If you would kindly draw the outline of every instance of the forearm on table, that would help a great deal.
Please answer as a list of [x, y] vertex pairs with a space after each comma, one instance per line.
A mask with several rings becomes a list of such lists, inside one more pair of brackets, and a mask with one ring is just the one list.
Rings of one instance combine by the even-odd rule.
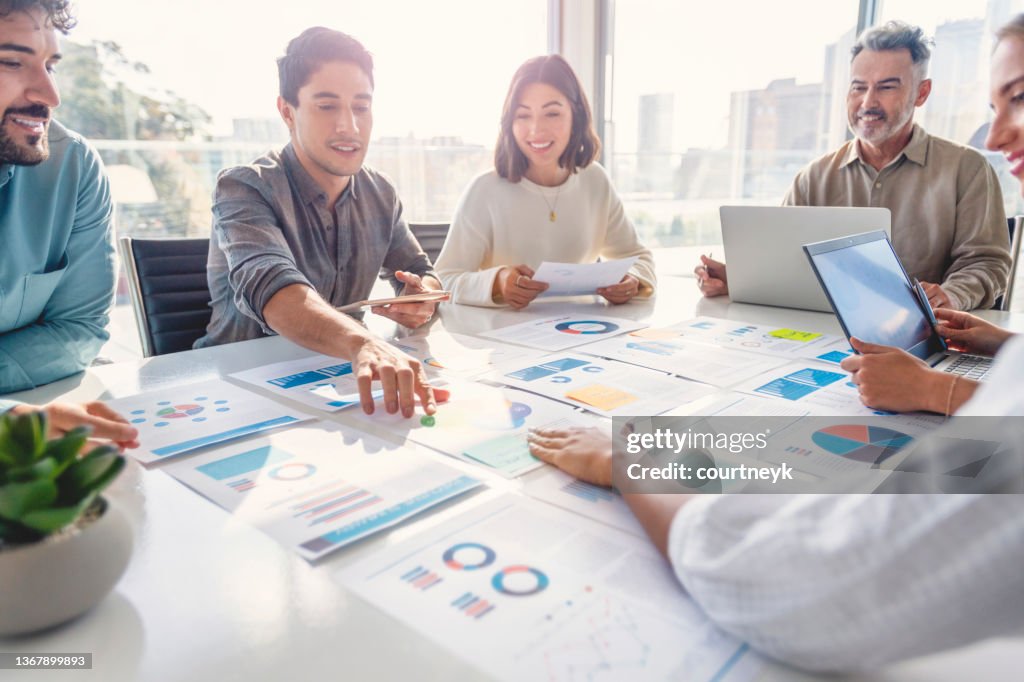
[[348, 359], [354, 358], [360, 346], [372, 337], [371, 333], [349, 316], [337, 311], [323, 300], [314, 290], [304, 284], [291, 284], [281, 289], [270, 298], [263, 310], [263, 316], [268, 326], [279, 334], [300, 345], [320, 353]]
[[104, 328], [107, 320], [106, 315], [94, 320], [52, 320], [27, 326], [0, 335], [0, 392], [11, 392], [29, 389], [61, 379], [84, 370], [96, 356], [109, 335]]
[[695, 496], [680, 494], [650, 494], [628, 493], [623, 496], [627, 504], [650, 538], [652, 542], [661, 554], [668, 557], [668, 541], [670, 528], [677, 512]]

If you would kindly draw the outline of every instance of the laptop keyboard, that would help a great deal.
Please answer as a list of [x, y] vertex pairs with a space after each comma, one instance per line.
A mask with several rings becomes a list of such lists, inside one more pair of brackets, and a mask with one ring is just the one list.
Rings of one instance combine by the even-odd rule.
[[992, 364], [992, 358], [969, 355], [960, 355], [952, 363], [942, 370], [945, 372], [962, 376], [972, 379], [979, 380], [986, 375]]

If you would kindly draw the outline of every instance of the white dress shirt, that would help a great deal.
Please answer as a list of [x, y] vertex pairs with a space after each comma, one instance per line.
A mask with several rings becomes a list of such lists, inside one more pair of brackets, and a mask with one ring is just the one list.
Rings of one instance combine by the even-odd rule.
[[[690, 502], [674, 517], [669, 536], [669, 555], [678, 579], [713, 621], [767, 655], [813, 671], [866, 669], [1024, 628], [1024, 495], [762, 495], [706, 496]], [[1024, 337], [1017, 337], [1003, 347], [986, 383], [957, 415], [1024, 415]]]

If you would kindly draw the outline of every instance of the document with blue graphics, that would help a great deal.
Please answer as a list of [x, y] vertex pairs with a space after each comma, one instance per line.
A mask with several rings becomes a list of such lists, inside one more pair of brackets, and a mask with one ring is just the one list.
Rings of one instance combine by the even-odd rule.
[[124, 416], [139, 432], [140, 447], [126, 452], [143, 463], [149, 463], [261, 432], [313, 419], [311, 415], [290, 408], [221, 380], [203, 382], [149, 392], [108, 401], [107, 405]]
[[[359, 403], [358, 387], [350, 361], [324, 355], [315, 355], [310, 357], [267, 365], [230, 375], [234, 378], [321, 410], [334, 412]], [[374, 396], [381, 395], [378, 390]]]
[[449, 400], [439, 405], [435, 415], [418, 414], [412, 418], [405, 418], [399, 413], [389, 415], [380, 403], [373, 415], [367, 415], [361, 411], [353, 411], [351, 417], [367, 430], [384, 429], [390, 434], [437, 450], [450, 456], [486, 466], [508, 477], [515, 477], [542, 466], [541, 462], [530, 454], [527, 442], [527, 429], [544, 426], [596, 425], [595, 418], [581, 413], [567, 405], [519, 390], [461, 381], [448, 384], [451, 395]]
[[343, 431], [335, 425], [320, 425], [295, 429], [182, 460], [163, 468], [167, 473], [230, 512], [236, 518], [253, 525], [310, 561], [396, 524], [409, 517], [481, 485], [478, 480], [406, 446], [391, 444], [351, 429]]
[[674, 679], [728, 681], [750, 680], [759, 673], [764, 661], [745, 644], [715, 627], [681, 587], [670, 566], [648, 540], [538, 501], [508, 495], [486, 502], [467, 501], [461, 514], [339, 570], [338, 576], [345, 586], [448, 651], [500, 680], [661, 680]]
[[714, 392], [713, 387], [652, 370], [581, 354], [559, 354], [546, 356], [528, 364], [511, 364], [498, 369], [486, 378], [541, 395], [582, 408], [606, 417], [660, 414]]
[[561, 315], [545, 318], [537, 318], [521, 323], [497, 329], [480, 334], [480, 336], [548, 351], [556, 352], [643, 328], [645, 324], [634, 320], [581, 313]]

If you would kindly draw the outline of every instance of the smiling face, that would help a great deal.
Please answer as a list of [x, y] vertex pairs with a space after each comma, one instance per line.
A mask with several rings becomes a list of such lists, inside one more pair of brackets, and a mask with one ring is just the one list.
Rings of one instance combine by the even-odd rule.
[[54, 68], [60, 59], [56, 30], [47, 24], [45, 12], [36, 6], [29, 10], [14, 12], [0, 19], [0, 120], [0, 164], [36, 165], [49, 157], [48, 130], [52, 109], [57, 107], [60, 101], [53, 75]]
[[545, 83], [532, 83], [524, 88], [514, 111], [512, 130], [516, 145], [528, 161], [527, 176], [557, 174], [560, 158], [568, 146], [572, 133], [573, 114], [569, 101], [558, 89]]
[[326, 63], [310, 75], [308, 80], [297, 92], [298, 105], [292, 105], [282, 98], [278, 100], [279, 110], [290, 132], [292, 145], [300, 162], [318, 184], [330, 194], [339, 193], [346, 187], [351, 177], [359, 171], [366, 155], [372, 130], [372, 86], [369, 76], [355, 62], [333, 61]]
[[851, 83], [847, 98], [849, 126], [858, 139], [877, 147], [896, 139], [909, 136], [915, 107], [920, 106], [925, 102], [930, 92], [930, 81], [926, 79], [916, 84], [913, 60], [908, 49], [875, 51], [864, 49], [851, 62]]
[[991, 63], [991, 105], [994, 115], [986, 141], [986, 147], [1004, 154], [1009, 162], [1011, 173], [1024, 184], [1024, 37], [1009, 36], [1001, 40], [993, 53]]

